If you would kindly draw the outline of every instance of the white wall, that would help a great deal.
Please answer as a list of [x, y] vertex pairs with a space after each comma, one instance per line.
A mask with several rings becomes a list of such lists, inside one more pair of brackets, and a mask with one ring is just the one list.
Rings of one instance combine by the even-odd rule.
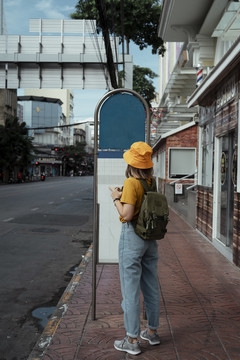
[[111, 193], [108, 187], [122, 186], [125, 179], [125, 172], [127, 165], [123, 158], [116, 159], [100, 158], [98, 161], [98, 202], [100, 206], [99, 213], [99, 246], [98, 261], [101, 263], [118, 263], [118, 245], [121, 229], [121, 224], [117, 210], [114, 205], [111, 197]]

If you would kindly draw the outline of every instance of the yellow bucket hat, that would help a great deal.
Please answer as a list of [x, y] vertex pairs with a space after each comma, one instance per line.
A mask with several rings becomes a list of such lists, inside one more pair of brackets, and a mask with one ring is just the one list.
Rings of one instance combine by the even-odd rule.
[[134, 167], [134, 168], [143, 169], [148, 169], [153, 167], [153, 163], [151, 159], [152, 151], [152, 149], [147, 143], [140, 141], [132, 144], [129, 150], [126, 151], [123, 155], [124, 160], [130, 165]]

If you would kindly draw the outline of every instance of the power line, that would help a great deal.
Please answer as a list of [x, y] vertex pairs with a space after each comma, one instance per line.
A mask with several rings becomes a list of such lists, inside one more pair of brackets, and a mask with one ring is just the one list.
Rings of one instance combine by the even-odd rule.
[[[108, 77], [106, 73], [106, 69], [103, 61], [102, 55], [99, 44], [98, 40], [99, 38], [96, 33], [95, 31], [94, 33], [94, 38], [96, 46], [95, 49], [96, 49], [96, 53], [97, 55], [100, 60], [100, 64], [102, 68], [106, 83], [107, 88], [108, 90], [110, 89], [109, 85], [109, 81]], [[90, 21], [93, 23], [93, 20]], [[94, 41], [93, 44], [94, 46]], [[97, 46], [97, 50], [96, 48]], [[92, 26], [93, 28], [93, 25]]]
[[81, 122], [75, 123], [74, 124], [62, 125], [57, 126], [45, 127], [33, 127], [35, 128], [26, 127], [27, 130], [34, 130], [49, 129], [61, 128], [70, 127], [82, 124], [84, 124], [87, 122], [85, 121]]

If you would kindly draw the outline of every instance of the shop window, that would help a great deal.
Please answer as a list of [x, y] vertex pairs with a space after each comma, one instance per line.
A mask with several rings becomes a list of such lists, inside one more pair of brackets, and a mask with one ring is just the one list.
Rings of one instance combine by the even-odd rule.
[[201, 141], [202, 149], [202, 180], [201, 182], [203, 186], [213, 187], [212, 186], [212, 174], [213, 154], [213, 138], [212, 123], [208, 123], [210, 124], [205, 125], [202, 131], [202, 137]]
[[181, 178], [190, 174], [189, 179], [194, 178], [194, 174], [196, 170], [196, 149], [194, 148], [169, 148], [169, 178]]

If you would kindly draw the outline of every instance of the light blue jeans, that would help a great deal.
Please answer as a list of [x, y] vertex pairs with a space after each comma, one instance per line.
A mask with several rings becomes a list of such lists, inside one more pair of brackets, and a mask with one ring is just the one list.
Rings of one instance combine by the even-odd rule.
[[124, 324], [127, 335], [133, 338], [137, 338], [140, 333], [140, 288], [143, 294], [148, 323], [148, 328], [155, 330], [159, 325], [159, 314], [160, 310], [159, 287], [157, 272], [158, 254], [158, 246], [156, 240], [147, 241], [142, 239], [136, 234], [132, 225], [129, 221], [129, 223], [123, 223], [119, 243], [119, 267], [121, 286], [121, 290], [123, 299], [122, 306], [124, 313]]

